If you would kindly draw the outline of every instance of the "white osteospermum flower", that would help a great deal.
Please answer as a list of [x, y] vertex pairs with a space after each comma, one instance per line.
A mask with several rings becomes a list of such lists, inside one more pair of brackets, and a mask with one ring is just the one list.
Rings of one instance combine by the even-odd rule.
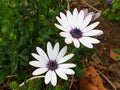
[[68, 9], [67, 14], [66, 16], [65, 14], [61, 12], [60, 14], [60, 18], [58, 17], [56, 17], [56, 18], [60, 24], [59, 26], [59, 24], [55, 24], [56, 27], [62, 30], [62, 32], [60, 32], [60, 35], [63, 37], [65, 37], [65, 41], [67, 44], [71, 44], [73, 41], [74, 46], [77, 48], [81, 47], [80, 46], [80, 43], [89, 48], [93, 48], [93, 45], [91, 44], [96, 44], [100, 42], [99, 40], [91, 37], [92, 36], [98, 36], [104, 33], [103, 32], [103, 31], [97, 29], [93, 29], [100, 23], [98, 22], [96, 22], [89, 25], [89, 24], [91, 21], [93, 17], [93, 15], [96, 15], [92, 13], [88, 13], [87, 11], [83, 10], [82, 9], [79, 13], [77, 9], [74, 9], [73, 14], [71, 14], [71, 13]]
[[47, 45], [47, 55], [40, 47], [36, 47], [36, 49], [38, 53], [39, 54], [32, 53], [32, 56], [36, 59], [38, 60], [36, 61], [30, 61], [29, 64], [35, 67], [37, 67], [39, 68], [32, 72], [34, 73], [31, 74], [35, 75], [39, 75], [44, 73], [47, 72], [45, 76], [45, 82], [47, 85], [50, 81], [54, 87], [57, 83], [57, 75], [61, 78], [65, 80], [69, 79], [68, 78], [66, 74], [67, 74], [71, 75], [75, 73], [72, 69], [69, 69], [74, 67], [77, 65], [70, 63], [63, 63], [65, 62], [72, 58], [75, 55], [73, 54], [69, 54], [65, 56], [64, 56], [67, 50], [67, 46], [64, 46], [59, 52], [59, 43], [56, 43], [53, 49], [52, 46], [50, 42], [48, 42]]

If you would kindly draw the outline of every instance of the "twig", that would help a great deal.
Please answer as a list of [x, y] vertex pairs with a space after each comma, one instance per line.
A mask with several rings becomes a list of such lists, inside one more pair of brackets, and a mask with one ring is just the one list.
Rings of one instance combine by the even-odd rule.
[[71, 81], [69, 88], [69, 90], [71, 90], [72, 85], [74, 80], [74, 76], [73, 74]]
[[114, 90], [117, 90], [116, 86], [114, 84], [102, 73], [100, 72], [102, 71], [96, 70], [100, 73], [102, 74], [101, 75], [111, 86]]
[[98, 12], [101, 12], [101, 10], [99, 10], [88, 3], [84, 0], [81, 1], [84, 3], [89, 7]]
[[15, 75], [10, 75], [6, 76], [6, 78], [12, 78], [17, 76]]
[[[27, 83], [30, 79], [31, 80], [39, 78], [42, 78], [46, 76], [34, 76], [36, 77], [32, 77], [26, 80]], [[24, 85], [24, 82], [23, 82], [18, 86], [21, 87]]]

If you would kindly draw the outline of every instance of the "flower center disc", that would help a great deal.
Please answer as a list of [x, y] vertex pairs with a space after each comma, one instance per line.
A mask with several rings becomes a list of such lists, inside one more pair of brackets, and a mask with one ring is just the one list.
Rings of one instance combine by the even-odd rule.
[[47, 66], [50, 70], [54, 70], [58, 68], [58, 65], [56, 61], [52, 61], [50, 60], [47, 65]]
[[82, 33], [79, 29], [75, 28], [76, 29], [72, 29], [70, 33], [71, 34], [73, 38], [77, 38], [77, 39], [82, 37]]

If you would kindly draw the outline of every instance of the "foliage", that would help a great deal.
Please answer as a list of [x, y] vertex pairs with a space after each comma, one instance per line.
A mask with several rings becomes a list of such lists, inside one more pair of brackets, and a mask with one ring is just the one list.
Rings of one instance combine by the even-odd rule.
[[[120, 50], [118, 49], [114, 49], [114, 51], [116, 54], [120, 54]], [[116, 60], [120, 60], [120, 56], [118, 55], [116, 58]]]
[[117, 55], [116, 60], [120, 61], [120, 56], [118, 56]]
[[105, 3], [105, 9], [102, 13], [102, 16], [106, 17], [110, 20], [120, 22], [120, 0], [114, 0], [114, 2], [112, 3], [108, 3], [107, 1], [107, 6]]
[[114, 51], [116, 54], [120, 54], [120, 50], [118, 49], [114, 49]]
[[[32, 0], [28, 1], [24, 0], [16, 0], [18, 1], [10, 0], [0, 0], [0, 58], [1, 56], [0, 63], [0, 81], [5, 82], [6, 80], [6, 76], [13, 74], [17, 75], [16, 76], [15, 80], [21, 81], [26, 80], [24, 79], [30, 75], [29, 72], [27, 72], [30, 67], [30, 65], [28, 65], [28, 62], [32, 59], [31, 56], [31, 52], [33, 52], [34, 51], [36, 46], [41, 46], [39, 47], [45, 48], [44, 46], [46, 43], [46, 41], [50, 41], [54, 42], [56, 41], [52, 38], [55, 38], [59, 36], [56, 33], [59, 31], [54, 27], [55, 17], [55, 16], [59, 14], [59, 12], [64, 10], [66, 8], [66, 4], [65, 2], [63, 6], [61, 1], [60, 3], [60, 0], [47, 0], [49, 1], [43, 0]], [[53, 4], [54, 2], [54, 6]]]
[[[19, 83], [23, 82], [24, 81], [25, 82], [27, 78], [31, 77], [31, 71], [33, 71], [33, 67], [30, 67], [29, 62], [29, 61], [33, 59], [31, 55], [31, 53], [36, 51], [35, 50], [36, 46], [39, 46], [45, 50], [46, 43], [49, 41], [54, 43], [56, 42], [60, 42], [61, 46], [65, 46], [64, 41], [63, 39], [59, 37], [59, 29], [55, 28], [54, 24], [56, 21], [55, 17], [59, 15], [60, 12], [66, 10], [67, 3], [65, 1], [64, 3], [59, 0], [0, 0], [0, 58], [0, 82], [5, 83], [9, 80], [9, 79], [5, 78], [9, 75], [14, 75], [16, 76], [11, 78], [13, 79], [10, 79], [10, 87], [12, 89], [16, 89], [18, 88]], [[80, 57], [79, 55], [80, 53], [84, 55], [86, 51], [89, 54], [93, 53], [89, 50], [85, 49], [87, 51], [81, 50], [77, 50], [74, 48], [68, 48], [69, 51], [72, 51], [78, 55], [72, 60], [74, 62], [78, 61], [78, 66], [75, 70], [79, 76], [80, 77], [82, 77], [83, 71], [83, 65], [80, 61]], [[40, 80], [38, 80], [30, 81], [23, 86], [24, 87], [18, 89], [23, 90], [40, 90], [41, 87], [45, 90], [45, 86], [42, 82], [41, 78]], [[64, 82], [66, 83], [62, 87], [58, 85], [55, 87], [49, 85], [46, 88], [51, 88], [51, 90], [68, 90], [69, 84], [69, 82]]]

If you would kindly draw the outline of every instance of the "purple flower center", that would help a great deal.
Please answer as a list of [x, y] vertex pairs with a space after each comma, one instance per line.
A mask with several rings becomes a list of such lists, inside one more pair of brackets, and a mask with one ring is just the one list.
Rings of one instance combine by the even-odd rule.
[[82, 33], [79, 29], [75, 28], [74, 30], [73, 28], [70, 32], [70, 34], [71, 34], [73, 38], [77, 38], [77, 39], [82, 37]]
[[50, 70], [56, 70], [58, 67], [58, 65], [56, 61], [50, 60], [47, 65], [47, 68]]

